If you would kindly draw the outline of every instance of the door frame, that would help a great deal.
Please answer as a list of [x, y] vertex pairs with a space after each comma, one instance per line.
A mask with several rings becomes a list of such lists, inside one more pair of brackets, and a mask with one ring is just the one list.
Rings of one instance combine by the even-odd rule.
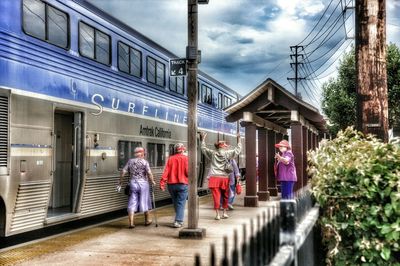
[[[71, 209], [72, 209], [71, 214], [80, 213], [81, 207], [82, 198], [83, 198], [84, 185], [86, 182], [86, 173], [85, 169], [87, 157], [87, 145], [86, 141], [87, 123], [87, 109], [83, 108], [66, 104], [58, 103], [53, 103], [52, 114], [52, 122], [51, 141], [53, 149], [52, 156], [51, 179], [51, 184], [53, 184], [54, 179], [54, 175], [56, 164], [56, 154], [54, 151], [55, 137], [55, 114], [57, 110], [62, 111], [69, 112], [73, 114], [79, 111], [82, 115], [81, 120], [81, 152], [80, 182], [79, 186], [76, 192], [76, 197], [72, 196], [72, 200], [76, 202], [72, 202]], [[48, 205], [50, 201], [51, 194], [49, 194], [49, 200]], [[49, 192], [52, 193], [52, 188]]]

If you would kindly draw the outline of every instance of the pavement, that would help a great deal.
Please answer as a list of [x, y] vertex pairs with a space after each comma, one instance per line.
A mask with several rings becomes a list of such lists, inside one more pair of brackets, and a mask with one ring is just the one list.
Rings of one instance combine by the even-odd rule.
[[243, 224], [249, 225], [251, 219], [255, 219], [269, 208], [273, 208], [278, 202], [276, 197], [266, 202], [259, 202], [259, 207], [243, 207], [243, 194], [236, 198], [233, 210], [228, 212], [229, 219], [214, 220], [215, 214], [212, 204], [212, 199], [210, 195], [199, 198], [199, 228], [206, 228], [206, 235], [202, 240], [188, 239], [179, 239], [179, 229], [172, 227], [172, 223], [174, 219], [174, 214], [172, 205], [156, 209], [159, 227], [155, 227], [154, 216], [152, 225], [144, 226], [144, 215], [136, 215], [135, 220], [136, 228], [128, 229], [128, 217], [119, 219], [89, 228], [83, 229], [30, 244], [0, 253], [0, 265], [119, 265], [194, 265], [194, 254], [200, 254], [202, 265], [209, 265], [210, 243], [215, 243], [217, 258], [221, 258], [224, 236], [228, 236], [228, 244], [231, 248], [233, 244], [233, 231], [238, 230], [239, 244], [242, 240]]

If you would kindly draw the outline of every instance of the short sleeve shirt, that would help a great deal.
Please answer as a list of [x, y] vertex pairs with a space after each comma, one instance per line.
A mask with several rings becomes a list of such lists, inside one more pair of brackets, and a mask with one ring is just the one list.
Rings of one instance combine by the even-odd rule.
[[145, 159], [139, 158], [135, 158], [129, 160], [123, 169], [125, 171], [130, 173], [130, 178], [133, 179], [140, 179], [147, 180], [148, 176], [146, 175], [151, 171], [150, 168], [149, 163]]

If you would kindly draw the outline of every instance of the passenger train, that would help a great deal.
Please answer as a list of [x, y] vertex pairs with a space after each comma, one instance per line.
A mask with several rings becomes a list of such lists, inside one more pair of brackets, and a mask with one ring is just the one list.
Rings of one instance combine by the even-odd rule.
[[[158, 182], [167, 158], [173, 151], [173, 145], [177, 142], [187, 142], [187, 93], [185, 77], [169, 77], [169, 60], [178, 56], [84, 0], [0, 0], [0, 234], [5, 237], [53, 225], [126, 208], [127, 196], [115, 191], [120, 170], [132, 154], [134, 147], [143, 146], [146, 150], [146, 155]], [[198, 76], [199, 97], [198, 112], [199, 130], [209, 131], [208, 143], [224, 138], [235, 145], [239, 124], [225, 122], [223, 108], [238, 100], [239, 94], [201, 71]], [[198, 190], [205, 189], [205, 178], [207, 167], [203, 158], [199, 155], [198, 171], [199, 175]], [[167, 199], [170, 195], [156, 188], [156, 200]]]

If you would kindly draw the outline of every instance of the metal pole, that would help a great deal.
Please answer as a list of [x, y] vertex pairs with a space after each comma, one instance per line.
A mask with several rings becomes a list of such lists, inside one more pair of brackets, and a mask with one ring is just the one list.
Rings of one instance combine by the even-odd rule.
[[356, 46], [357, 92], [357, 128], [364, 133], [371, 133], [386, 142], [388, 141], [388, 103], [387, 80], [386, 57], [386, 0], [359, 0], [355, 1], [356, 19], [356, 38], [355, 42]]
[[198, 9], [197, 0], [188, 0], [188, 49], [187, 53], [194, 52], [197, 54], [195, 59], [189, 55], [187, 55], [188, 61], [187, 87], [188, 89], [188, 148], [189, 164], [188, 168], [189, 174], [189, 186], [188, 209], [188, 229], [197, 229], [198, 225], [198, 211], [197, 188], [197, 113], [197, 97], [198, 93], [197, 82], [197, 58], [198, 36]]

